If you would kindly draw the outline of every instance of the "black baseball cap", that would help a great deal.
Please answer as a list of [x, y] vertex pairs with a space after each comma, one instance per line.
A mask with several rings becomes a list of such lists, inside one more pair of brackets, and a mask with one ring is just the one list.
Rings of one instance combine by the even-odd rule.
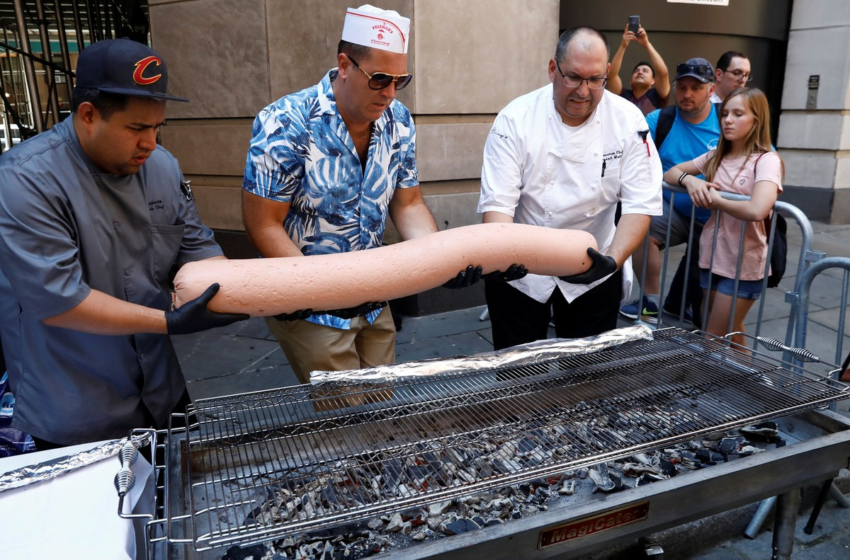
[[167, 69], [163, 60], [154, 50], [142, 44], [126, 38], [97, 41], [80, 53], [77, 63], [75, 88], [90, 89], [116, 94], [186, 102], [190, 100], [166, 94], [168, 76]]
[[715, 72], [713, 67], [710, 62], [703, 58], [690, 58], [687, 62], [678, 64], [676, 68], [676, 73], [675, 80], [685, 77], [692, 77], [704, 83], [715, 82]]

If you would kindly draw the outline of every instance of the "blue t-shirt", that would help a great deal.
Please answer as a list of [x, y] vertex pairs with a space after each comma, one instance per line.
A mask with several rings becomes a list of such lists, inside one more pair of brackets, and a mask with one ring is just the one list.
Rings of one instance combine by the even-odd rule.
[[[677, 110], [673, 124], [667, 136], [658, 151], [664, 172], [678, 164], [690, 161], [703, 154], [716, 148], [721, 133], [719, 120], [715, 105], [711, 103], [711, 111], [704, 121], [698, 124], [692, 124], [683, 119]], [[677, 194], [674, 199], [674, 208], [686, 217], [690, 217], [693, 206], [689, 196], [682, 194]], [[660, 110], [655, 110], [646, 117], [653, 139], [656, 135], [656, 131]], [[696, 209], [696, 218], [699, 222], [704, 224], [711, 215], [711, 211], [706, 209]], [[665, 190], [663, 193], [664, 199], [670, 201], [671, 193]]]

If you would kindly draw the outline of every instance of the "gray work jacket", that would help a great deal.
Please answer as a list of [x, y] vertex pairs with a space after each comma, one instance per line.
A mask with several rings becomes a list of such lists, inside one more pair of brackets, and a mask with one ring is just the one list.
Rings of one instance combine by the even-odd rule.
[[190, 191], [181, 188], [182, 173], [173, 155], [158, 146], [136, 175], [119, 177], [102, 174], [82, 151], [71, 118], [0, 156], [0, 335], [6, 355], [10, 384], [17, 398], [12, 426], [54, 443], [71, 444], [123, 436], [152, 417], [164, 425], [186, 385], [169, 336], [150, 334], [123, 336], [96, 335], [44, 325], [41, 321], [74, 308], [94, 289], [129, 302], [163, 310], [170, 307], [168, 276], [171, 266], [222, 255], [210, 229], [201, 224]]

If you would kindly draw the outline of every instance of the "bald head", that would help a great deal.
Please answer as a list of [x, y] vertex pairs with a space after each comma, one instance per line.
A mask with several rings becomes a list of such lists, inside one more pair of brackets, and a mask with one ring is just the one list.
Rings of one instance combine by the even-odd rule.
[[563, 32], [560, 37], [556, 49], [555, 60], [563, 63], [571, 46], [573, 52], [591, 52], [595, 50], [604, 50], [606, 60], [610, 59], [610, 49], [606, 38], [600, 31], [591, 27], [583, 26], [570, 29]]

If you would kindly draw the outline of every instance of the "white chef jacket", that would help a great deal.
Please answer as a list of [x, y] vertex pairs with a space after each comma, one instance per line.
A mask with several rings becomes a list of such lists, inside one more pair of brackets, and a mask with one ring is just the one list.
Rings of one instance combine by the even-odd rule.
[[[513, 217], [514, 222], [554, 228], [582, 230], [593, 234], [602, 253], [606, 253], [615, 233], [614, 219], [617, 201], [622, 201], [622, 214], [662, 215], [662, 167], [644, 116], [637, 107], [625, 99], [606, 90], [592, 115], [580, 127], [567, 127], [556, 110], [553, 99], [553, 88], [550, 84], [514, 100], [499, 113], [486, 141], [478, 213], [497, 211]], [[606, 279], [601, 279], [590, 285], [571, 284], [554, 277], [528, 274], [525, 278], [511, 282], [514, 287], [541, 303], [547, 302], [557, 285], [569, 303]], [[623, 301], [629, 298], [633, 280], [631, 264], [628, 259], [623, 267]]]

